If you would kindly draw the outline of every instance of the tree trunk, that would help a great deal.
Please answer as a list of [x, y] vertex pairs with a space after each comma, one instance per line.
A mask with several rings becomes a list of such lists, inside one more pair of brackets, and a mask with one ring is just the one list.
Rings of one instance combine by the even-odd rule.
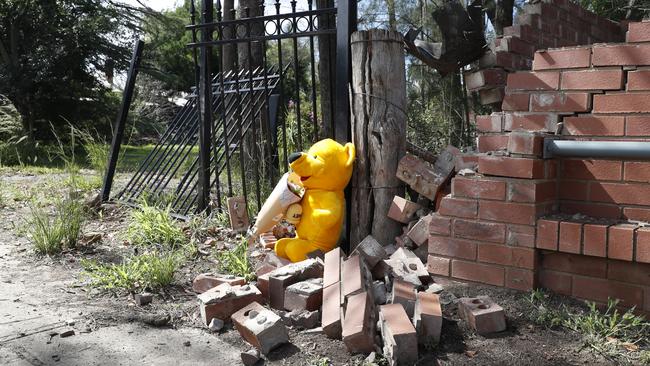
[[[249, 51], [249, 43], [247, 42], [238, 43], [238, 53], [239, 69], [246, 71], [250, 68], [254, 69], [262, 65], [264, 48], [261, 41], [254, 41], [250, 43], [250, 54]], [[239, 18], [256, 17], [263, 16], [259, 1], [255, 0], [239, 0]], [[250, 33], [250, 37], [263, 36], [264, 34], [263, 22], [257, 22], [251, 25]]]
[[352, 70], [351, 117], [353, 141], [356, 147], [357, 157], [352, 182], [352, 202], [350, 247], [354, 248], [366, 235], [371, 234], [383, 245], [394, 243], [396, 237], [402, 233], [401, 224], [388, 218], [387, 213], [395, 195], [404, 196], [404, 184], [395, 176], [399, 161], [405, 153], [407, 116], [405, 65], [402, 36], [398, 32], [374, 29], [367, 31], [355, 32], [351, 38]]
[[[335, 60], [336, 45], [335, 38], [331, 35], [318, 35], [318, 71], [319, 79], [320, 101], [321, 117], [319, 121], [319, 138], [333, 137], [333, 122], [332, 117], [334, 109], [333, 91], [334, 75], [333, 71]], [[321, 15], [317, 18], [320, 29], [335, 29], [336, 26], [334, 17], [330, 15]], [[334, 7], [333, 0], [317, 0], [316, 5], [317, 9], [324, 9]]]
[[[237, 54], [236, 45], [232, 43], [222, 45], [222, 72], [225, 73], [235, 69], [237, 60]], [[234, 4], [234, 0], [223, 0], [223, 13], [222, 17], [223, 21], [235, 20]], [[234, 27], [230, 26], [223, 29], [223, 40], [233, 39], [234, 35]]]

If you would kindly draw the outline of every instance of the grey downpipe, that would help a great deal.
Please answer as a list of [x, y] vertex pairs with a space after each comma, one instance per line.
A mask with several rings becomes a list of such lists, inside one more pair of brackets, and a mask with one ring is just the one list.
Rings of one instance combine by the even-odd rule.
[[561, 140], [548, 138], [544, 140], [544, 152], [543, 157], [546, 159], [558, 157], [608, 158], [629, 159], [645, 159], [650, 160], [650, 142], [628, 141], [589, 141]]

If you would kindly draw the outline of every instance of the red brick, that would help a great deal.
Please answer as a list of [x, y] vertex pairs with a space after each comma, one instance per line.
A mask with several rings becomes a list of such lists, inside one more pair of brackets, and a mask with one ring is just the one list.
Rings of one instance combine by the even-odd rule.
[[535, 247], [535, 226], [519, 225], [508, 225], [507, 232], [506, 244], [510, 246], [524, 247], [533, 248]]
[[478, 246], [478, 260], [482, 262], [498, 264], [520, 268], [533, 269], [535, 265], [535, 252], [533, 249], [523, 248], [512, 248], [507, 246], [482, 243]]
[[504, 115], [501, 113], [493, 113], [490, 115], [482, 115], [476, 116], [476, 120], [477, 130], [483, 132], [503, 132], [503, 119]]
[[520, 39], [529, 43], [536, 44], [540, 43], [540, 32], [528, 25], [514, 25], [512, 26], [504, 27], [503, 36], [512, 36]]
[[342, 257], [342, 253], [341, 249], [337, 247], [324, 254], [324, 262], [323, 286], [327, 287], [335, 283], [340, 281], [340, 277]]
[[608, 225], [592, 224], [584, 224], [584, 237], [583, 244], [584, 242], [583, 254], [585, 255], [601, 257], [607, 257], [607, 229]]
[[632, 44], [616, 44], [612, 45], [601, 45], [593, 46], [593, 55], [592, 60], [593, 66], [623, 66], [628, 65], [633, 66], [650, 65], [650, 44], [640, 44], [636, 45]]
[[566, 71], [562, 73], [562, 79], [561, 90], [618, 90], [623, 88], [623, 71], [620, 69], [599, 69], [595, 70], [578, 71]]
[[568, 92], [552, 93], [548, 92], [531, 95], [530, 110], [537, 112], [585, 112], [589, 111], [590, 105], [590, 94], [586, 93], [578, 93]]
[[637, 230], [636, 249], [636, 255], [635, 259], [637, 262], [650, 263], [650, 228], [642, 227]]
[[516, 289], [522, 291], [531, 291], [535, 286], [535, 276], [533, 271], [508, 267], [506, 268], [505, 281], [505, 287]]
[[601, 258], [555, 252], [543, 253], [541, 257], [541, 267], [545, 269], [576, 274], [587, 276], [606, 278], [607, 272], [607, 259]]
[[559, 86], [560, 74], [558, 71], [542, 72], [537, 72], [523, 71], [508, 74], [507, 81], [507, 90], [557, 90]]
[[482, 89], [478, 92], [480, 103], [483, 105], [493, 104], [502, 102], [505, 94], [505, 89], [502, 87], [496, 87], [498, 88], [486, 89]]
[[[397, 304], [387, 304], [379, 307], [379, 315], [381, 335], [383, 339], [384, 347], [384, 353], [390, 361], [388, 362], [393, 365], [414, 365], [418, 360], [418, 341], [415, 329], [409, 318], [402, 307]], [[371, 337], [375, 337], [372, 333]]]
[[502, 331], [506, 329], [505, 313], [502, 307], [495, 303], [488, 296], [480, 296], [476, 298], [459, 298], [458, 311], [460, 317], [472, 328], [479, 334], [483, 335]]
[[529, 107], [530, 93], [517, 93], [515, 94], [506, 94], [503, 100], [502, 106], [502, 110], [507, 111], [528, 111]]
[[423, 344], [430, 344], [431, 339], [436, 343], [440, 341], [441, 330], [443, 319], [439, 296], [437, 294], [422, 292], [417, 293], [417, 299], [415, 309], [415, 315], [413, 319], [414, 324], [419, 337], [419, 342]]
[[284, 309], [289, 310], [300, 310], [315, 311], [320, 309], [322, 305], [323, 285], [322, 279], [312, 279], [296, 283], [287, 287], [284, 298]]
[[553, 181], [528, 181], [524, 180], [518, 181], [513, 181], [508, 182], [507, 200], [515, 202], [530, 203], [543, 202], [553, 200], [557, 198], [557, 194], [556, 183]]
[[374, 302], [368, 292], [361, 292], [349, 297], [347, 301], [347, 305], [343, 321], [342, 337], [347, 349], [351, 353], [368, 353], [374, 351], [374, 337], [376, 325], [376, 319], [374, 315]]
[[622, 161], [600, 160], [579, 160], [567, 159], [562, 162], [562, 178], [571, 179], [598, 180], [620, 180], [622, 176]]
[[456, 260], [452, 260], [452, 277], [470, 281], [480, 282], [497, 286], [503, 286], [504, 282], [505, 270], [501, 267], [492, 265]]
[[238, 277], [233, 275], [216, 274], [204, 273], [196, 276], [193, 281], [192, 286], [193, 290], [198, 293], [202, 293], [223, 283], [227, 283], [231, 286], [243, 285], [246, 284], [246, 280], [242, 277]]
[[450, 264], [451, 260], [449, 258], [445, 258], [431, 255], [429, 255], [427, 261], [427, 271], [432, 275], [449, 276], [450, 268]]
[[608, 258], [630, 261], [633, 261], [633, 250], [635, 225], [625, 224], [621, 224], [608, 227]]
[[483, 153], [494, 151], [506, 150], [508, 145], [508, 135], [480, 135], [478, 138], [478, 142], [477, 146], [478, 148], [478, 152]]
[[647, 286], [650, 286], [650, 264], [642, 263], [633, 263], [622, 261], [612, 260], [608, 262], [608, 279]]
[[274, 349], [289, 341], [289, 336], [286, 328], [281, 318], [272, 311], [265, 308], [257, 302], [254, 302], [232, 315], [232, 320], [235, 327], [243, 338], [265, 355]]
[[631, 220], [646, 221], [650, 221], [650, 209], [642, 208], [629, 207], [625, 207], [623, 211], [624, 212], [623, 217], [625, 219]]
[[494, 221], [500, 221], [510, 223], [535, 225], [538, 214], [543, 213], [541, 206], [533, 204], [517, 203], [490, 201], [481, 201], [479, 208], [479, 218]]
[[460, 176], [456, 176], [452, 181], [452, 195], [455, 197], [462, 197], [482, 199], [505, 200], [505, 189], [506, 185], [504, 181], [491, 180], [480, 177], [472, 178], [467, 178]]
[[503, 37], [495, 38], [495, 51], [505, 51], [514, 53], [531, 58], [533, 57], [535, 51], [535, 47], [534, 45], [524, 41], [517, 37], [507, 36]]
[[625, 134], [628, 136], [650, 136], [650, 117], [644, 116], [626, 116], [626, 130]]
[[407, 235], [418, 247], [427, 243], [430, 232], [431, 220], [432, 216], [428, 215], [423, 217], [408, 231]]
[[399, 196], [395, 196], [387, 214], [388, 217], [396, 221], [407, 224], [414, 216], [416, 211], [421, 208], [419, 205], [404, 198]]
[[571, 253], [580, 254], [581, 249], [582, 229], [582, 224], [580, 223], [570, 222], [564, 221], [560, 223], [559, 251], [564, 252]]
[[626, 41], [630, 43], [637, 42], [643, 42], [650, 41], [650, 22], [632, 22], [628, 24], [628, 30], [626, 36]]
[[643, 301], [643, 289], [640, 287], [607, 280], [575, 276], [573, 279], [573, 296], [585, 299], [606, 303], [608, 298], [612, 298], [621, 300], [621, 305], [628, 307], [636, 305], [641, 305]]
[[552, 271], [540, 271], [539, 276], [539, 282], [541, 287], [549, 289], [556, 293], [567, 295], [572, 295], [572, 276], [568, 274], [561, 273]]
[[448, 195], [442, 199], [439, 211], [440, 214], [446, 216], [452, 216], [468, 218], [475, 218], [477, 214], [478, 210], [478, 202], [475, 200], [464, 199], [454, 198]]
[[488, 175], [521, 178], [536, 179], [544, 177], [544, 161], [540, 159], [518, 158], [499, 156], [479, 156], [479, 171], [484, 174]]
[[463, 169], [469, 169], [476, 170], [478, 165], [478, 155], [473, 153], [462, 153], [455, 156], [455, 171], [459, 171]]
[[509, 113], [505, 115], [504, 122], [504, 131], [512, 131], [520, 129], [523, 130], [539, 132], [555, 132], [557, 128], [558, 118], [557, 114], [549, 113]]
[[435, 236], [431, 236], [429, 239], [429, 254], [441, 255], [472, 260], [476, 260], [476, 243], [466, 240]]
[[[438, 193], [443, 189], [452, 173], [455, 166], [448, 164], [437, 164], [432, 166], [421, 159], [413, 155], [408, 154], [400, 159], [396, 173], [396, 177], [410, 186], [414, 190], [434, 202]], [[446, 149], [444, 149], [439, 156], [449, 156], [454, 154]], [[406, 223], [411, 220], [407, 220]]]
[[346, 299], [350, 296], [365, 291], [369, 288], [372, 281], [372, 277], [364, 260], [357, 254], [350, 256], [348, 259], [343, 261], [341, 267], [341, 278], [345, 280], [342, 281], [342, 294]]
[[558, 248], [559, 226], [559, 221], [557, 220], [541, 219], [537, 221], [537, 232], [536, 247], [540, 249], [557, 250]]
[[416, 297], [416, 290], [414, 285], [408, 282], [397, 279], [393, 280], [393, 287], [391, 293], [390, 304], [400, 304], [404, 309], [409, 317], [412, 317], [414, 312]]
[[509, 153], [516, 154], [534, 155], [541, 157], [543, 148], [543, 136], [539, 134], [521, 131], [514, 131], [509, 134], [507, 148]]
[[650, 93], [621, 93], [619, 94], [594, 95], [593, 110], [594, 113], [637, 113], [650, 112]]
[[560, 193], [559, 196], [560, 199], [575, 200], [587, 200], [588, 196], [588, 188], [589, 184], [585, 181], [569, 181], [561, 180], [559, 183], [559, 187], [558, 189]]
[[650, 182], [650, 162], [624, 162], [624, 180], [627, 181], [643, 182], [646, 183]]
[[505, 240], [505, 224], [494, 223], [456, 219], [454, 223], [453, 231], [455, 236], [463, 238], [481, 240], [499, 243], [503, 243]]
[[590, 199], [593, 201], [606, 202], [643, 205], [650, 205], [650, 185], [618, 183], [601, 183], [595, 182], [591, 184], [590, 191]]
[[588, 136], [623, 136], [625, 133], [625, 117], [621, 116], [591, 116], [572, 117], [568, 117], [564, 119], [564, 133], [569, 135]]
[[450, 235], [451, 230], [451, 219], [442, 217], [438, 214], [434, 214], [431, 219], [430, 224], [430, 234], [444, 235], [446, 236]]
[[324, 332], [329, 338], [340, 339], [341, 337], [342, 316], [341, 311], [341, 295], [340, 282], [337, 282], [323, 289], [322, 326]]
[[207, 325], [215, 318], [226, 321], [236, 312], [242, 308], [253, 302], [261, 300], [261, 293], [254, 285], [234, 286], [230, 286], [226, 282], [199, 295], [198, 296], [200, 307], [200, 311], [203, 322]]
[[629, 71], [627, 75], [627, 90], [631, 91], [650, 90], [650, 70], [638, 70], [636, 71]]
[[474, 90], [486, 87], [504, 85], [506, 81], [506, 72], [502, 69], [493, 68], [495, 69], [486, 69], [480, 70], [476, 72], [466, 74], [465, 77], [466, 86], [468, 90]]
[[533, 70], [563, 69], [572, 68], [585, 68], [590, 66], [591, 50], [590, 48], [574, 48], [570, 49], [560, 49], [536, 52], [534, 56], [533, 66]]
[[621, 216], [621, 207], [617, 205], [590, 203], [574, 202], [560, 201], [560, 212], [570, 214], [580, 214], [593, 217], [617, 219]]

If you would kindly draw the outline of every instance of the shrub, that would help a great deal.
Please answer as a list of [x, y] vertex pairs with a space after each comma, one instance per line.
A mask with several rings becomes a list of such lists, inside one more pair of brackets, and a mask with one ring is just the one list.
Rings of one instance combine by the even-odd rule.
[[119, 264], [98, 264], [97, 262], [88, 260], [82, 260], [81, 263], [84, 268], [84, 273], [90, 280], [90, 286], [106, 290], [116, 290], [121, 289], [129, 291], [133, 291], [137, 289], [147, 289], [156, 290], [172, 284], [174, 280], [174, 275], [180, 262], [180, 260], [176, 254], [165, 254], [148, 253], [132, 257]]
[[19, 139], [23, 132], [22, 119], [20, 114], [10, 100], [4, 96], [0, 94], [0, 141], [10, 141]]
[[169, 208], [162, 209], [148, 204], [144, 200], [141, 209], [132, 210], [131, 219], [132, 220], [127, 229], [127, 238], [132, 244], [140, 246], [155, 246], [161, 249], [176, 249], [187, 242], [187, 238], [179, 226], [177, 226], [175, 220], [171, 217]]
[[64, 249], [75, 248], [82, 227], [86, 217], [85, 209], [82, 203], [78, 200], [68, 199], [58, 200], [55, 204], [54, 214], [50, 215], [44, 208], [39, 207], [33, 203], [31, 205], [31, 217], [29, 221], [29, 231], [32, 242], [37, 253], [42, 254], [55, 254], [60, 252]]
[[225, 250], [219, 253], [218, 258], [220, 266], [222, 272], [243, 277], [247, 280], [251, 280], [255, 277], [253, 269], [248, 257], [247, 248], [248, 250], [248, 244], [245, 238], [242, 238], [241, 242], [232, 250]]

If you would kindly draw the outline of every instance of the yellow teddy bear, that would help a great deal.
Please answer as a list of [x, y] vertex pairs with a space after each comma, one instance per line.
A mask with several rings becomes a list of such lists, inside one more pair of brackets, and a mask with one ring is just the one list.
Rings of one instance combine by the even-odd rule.
[[316, 143], [305, 153], [295, 153], [290, 156], [290, 167], [299, 177], [306, 191], [301, 201], [302, 213], [295, 238], [283, 238], [276, 243], [275, 250], [277, 255], [295, 262], [305, 260], [307, 254], [318, 249], [323, 252], [327, 252], [335, 247], [339, 238], [345, 213], [345, 199], [343, 191], [351, 178], [356, 149], [352, 143], [348, 143], [344, 146], [331, 139], [325, 139]]

